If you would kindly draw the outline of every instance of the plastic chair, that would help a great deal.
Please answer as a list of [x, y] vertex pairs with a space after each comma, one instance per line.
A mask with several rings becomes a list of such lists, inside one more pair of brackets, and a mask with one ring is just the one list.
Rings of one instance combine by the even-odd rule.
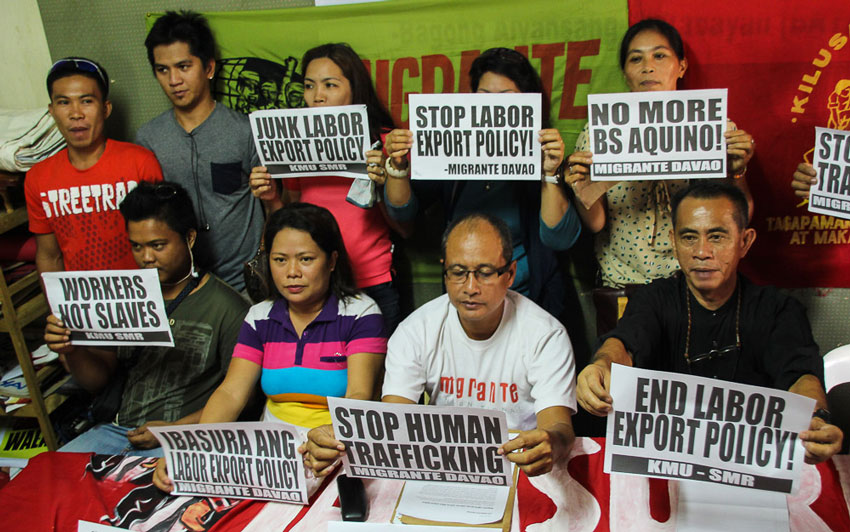
[[827, 398], [832, 415], [832, 423], [842, 429], [844, 436], [841, 453], [846, 455], [850, 449], [850, 345], [845, 345], [834, 349], [824, 356], [824, 368], [825, 388], [827, 392]]
[[843, 345], [832, 350], [823, 357], [825, 378], [825, 388], [828, 393], [837, 384], [850, 382], [850, 345]]

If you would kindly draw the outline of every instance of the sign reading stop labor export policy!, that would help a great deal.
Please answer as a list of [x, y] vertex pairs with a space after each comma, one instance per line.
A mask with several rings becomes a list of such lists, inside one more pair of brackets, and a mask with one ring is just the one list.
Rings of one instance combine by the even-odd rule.
[[343, 459], [346, 474], [353, 477], [432, 481], [509, 486], [512, 481], [510, 462], [496, 452], [499, 446], [509, 440], [505, 412], [483, 409], [392, 404], [327, 397], [335, 435], [346, 447], [346, 454]]
[[805, 451], [798, 438], [799, 432], [808, 429], [815, 403], [813, 399], [789, 392], [687, 375], [637, 369], [615, 364], [612, 369], [610, 394], [613, 400], [614, 411], [608, 415], [604, 469], [605, 473], [622, 473], [655, 477], [694, 480], [785, 493], [796, 490]]
[[445, 180], [539, 180], [541, 176], [541, 150], [537, 135], [541, 128], [541, 94], [411, 94], [409, 98], [410, 126], [414, 136], [411, 158], [412, 179]]
[[132, 270], [51, 272], [42, 273], [42, 277], [52, 313], [61, 319], [67, 329], [71, 330], [70, 340], [73, 345], [108, 346], [135, 345], [170, 346], [174, 344], [166, 313], [156, 268]]
[[658, 91], [588, 95], [590, 151], [594, 154], [590, 179], [597, 181], [645, 180], [696, 178], [718, 178], [726, 176], [726, 144], [724, 135], [727, 122], [727, 89], [722, 89], [685, 91]]
[[830, 215], [850, 220], [850, 132], [825, 128], [816, 127], [815, 151], [812, 163], [817, 172], [817, 184], [810, 189], [809, 208], [810, 212]]
[[370, 149], [370, 134], [366, 105], [340, 106], [257, 111], [250, 113], [250, 122], [257, 152], [261, 162], [272, 176], [278, 178], [333, 175], [356, 178], [367, 177], [365, 152]]
[[149, 427], [162, 446], [168, 467], [168, 476], [173, 481], [175, 495], [221, 496], [303, 504], [308, 504], [308, 488], [302, 459], [296, 449], [303, 439], [295, 426], [282, 423], [252, 423], [226, 423], [161, 427]]

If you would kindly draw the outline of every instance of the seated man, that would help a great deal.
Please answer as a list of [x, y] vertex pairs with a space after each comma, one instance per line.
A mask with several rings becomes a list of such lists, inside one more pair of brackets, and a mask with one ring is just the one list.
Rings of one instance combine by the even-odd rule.
[[738, 263], [746, 254], [756, 237], [754, 229], [747, 227], [747, 202], [742, 192], [732, 185], [699, 180], [676, 194], [672, 202], [673, 220], [671, 239], [682, 271], [671, 277], [658, 280], [634, 292], [616, 329], [601, 339], [601, 344], [592, 361], [579, 375], [577, 387], [578, 403], [592, 414], [605, 417], [612, 409], [612, 400], [609, 394], [611, 365], [615, 363], [655, 370], [678, 372], [791, 391], [817, 400], [810, 428], [799, 435], [806, 448], [806, 461], [812, 463], [826, 460], [839, 450], [842, 438], [841, 430], [831, 424], [823, 384], [823, 365], [803, 307], [799, 302], [771, 287], [758, 287], [737, 272]]
[[60, 450], [72, 452], [94, 452], [105, 454], [161, 455], [161, 449], [147, 450], [159, 445], [146, 427], [197, 423], [203, 406], [225, 375], [248, 304], [231, 288], [211, 273], [195, 272], [192, 250], [197, 234], [197, 222], [187, 192], [177, 184], [166, 182], [151, 184], [143, 182], [126, 197], [120, 207], [126, 226], [133, 255], [139, 267], [157, 269], [175, 344], [174, 348], [146, 346], [120, 347], [117, 351], [88, 347], [74, 347], [69, 340], [70, 332], [56, 316], [49, 316], [44, 339], [51, 349], [62, 354], [67, 368], [82, 386], [93, 393], [103, 392], [108, 386], [123, 382], [117, 415], [83, 434]]
[[[569, 338], [563, 326], [553, 317], [527, 298], [507, 289], [515, 279], [516, 262], [511, 260], [512, 247], [509, 229], [503, 221], [491, 215], [470, 214], [452, 223], [443, 237], [442, 252], [447, 293], [421, 307], [402, 322], [388, 342], [383, 402], [415, 404], [426, 391], [431, 404], [505, 410], [509, 427], [522, 431], [518, 437], [502, 445], [500, 452], [531, 476], [551, 471], [553, 463], [567, 456], [574, 440], [571, 415], [575, 410], [573, 353]], [[344, 448], [325, 425], [310, 432], [310, 440], [302, 448], [308, 465], [320, 476], [328, 474]]]

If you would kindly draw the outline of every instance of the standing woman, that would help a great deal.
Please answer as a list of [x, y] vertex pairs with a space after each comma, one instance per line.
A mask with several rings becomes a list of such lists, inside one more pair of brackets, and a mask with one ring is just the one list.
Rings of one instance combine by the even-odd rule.
[[[672, 227], [670, 200], [676, 191], [687, 186], [687, 179], [649, 181], [589, 182], [589, 168], [592, 163], [587, 125], [576, 142], [576, 152], [569, 157], [567, 178], [577, 196], [577, 209], [587, 227], [597, 234], [595, 247], [600, 269], [601, 285], [618, 289], [628, 284], [644, 284], [668, 276], [680, 268], [673, 254], [670, 233]], [[677, 90], [677, 81], [684, 76], [688, 66], [680, 33], [669, 23], [655, 19], [646, 19], [635, 24], [628, 29], [621, 43], [619, 58], [626, 83], [632, 92]], [[752, 211], [752, 201], [743, 176], [754, 149], [753, 137], [728, 121], [726, 134], [729, 178], [746, 193]]]
[[[401, 318], [398, 293], [392, 284], [392, 245], [388, 222], [382, 204], [363, 199], [363, 189], [359, 180], [330, 175], [305, 178], [291, 178], [283, 180], [291, 199], [326, 207], [338, 222], [352, 266], [356, 286], [376, 301], [383, 315], [388, 334], [393, 331]], [[326, 44], [307, 50], [302, 61], [304, 84], [304, 101], [308, 107], [338, 106], [364, 103], [367, 107], [371, 142], [381, 141], [381, 134], [393, 129], [392, 119], [378, 99], [367, 70], [358, 56], [347, 44]], [[278, 188], [265, 167], [255, 167], [251, 174], [250, 183], [254, 195], [265, 201], [272, 202], [272, 210], [283, 206]], [[372, 162], [380, 162], [381, 151], [371, 149], [367, 154]], [[404, 227], [394, 224], [393, 228], [404, 235]]]

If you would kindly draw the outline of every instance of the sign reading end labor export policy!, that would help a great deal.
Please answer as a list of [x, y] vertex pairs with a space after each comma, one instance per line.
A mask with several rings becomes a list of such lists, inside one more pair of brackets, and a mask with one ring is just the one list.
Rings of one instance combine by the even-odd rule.
[[168, 469], [168, 476], [173, 481], [175, 495], [221, 496], [303, 504], [308, 504], [308, 492], [303, 460], [296, 450], [301, 440], [297, 427], [281, 423], [226, 423], [161, 427], [150, 427], [151, 431], [162, 445]]
[[512, 481], [510, 462], [496, 452], [499, 446], [509, 440], [505, 412], [482, 409], [380, 403], [327, 397], [335, 435], [346, 447], [346, 454], [343, 459], [346, 474], [353, 477], [432, 481], [509, 486]]
[[598, 181], [645, 180], [726, 177], [726, 143], [724, 135], [727, 123], [727, 89], [722, 89], [685, 91], [655, 91], [612, 94], [596, 94], [588, 96], [590, 150], [593, 154], [590, 179]]
[[414, 136], [411, 158], [412, 179], [447, 180], [539, 180], [541, 176], [541, 148], [537, 136], [541, 128], [541, 94], [411, 94], [409, 98], [410, 126]]
[[816, 127], [815, 151], [812, 163], [817, 172], [817, 184], [810, 189], [809, 208], [810, 212], [830, 215], [850, 220], [850, 132], [825, 128]]
[[614, 411], [608, 415], [604, 472], [692, 480], [786, 493], [796, 490], [805, 451], [798, 438], [799, 432], [808, 429], [815, 403], [813, 399], [788, 392], [687, 375], [645, 370], [615, 364], [612, 369], [610, 394], [613, 400]]
[[250, 122], [256, 147], [261, 163], [274, 178], [332, 175], [355, 178], [367, 176], [365, 152], [370, 148], [370, 134], [366, 105], [339, 106], [255, 111], [250, 114]]
[[53, 314], [61, 319], [67, 329], [71, 330], [70, 340], [73, 345], [110, 346], [133, 345], [174, 346], [163, 300], [157, 272], [154, 268], [133, 270], [55, 272], [47, 272], [42, 275], [47, 297]]

